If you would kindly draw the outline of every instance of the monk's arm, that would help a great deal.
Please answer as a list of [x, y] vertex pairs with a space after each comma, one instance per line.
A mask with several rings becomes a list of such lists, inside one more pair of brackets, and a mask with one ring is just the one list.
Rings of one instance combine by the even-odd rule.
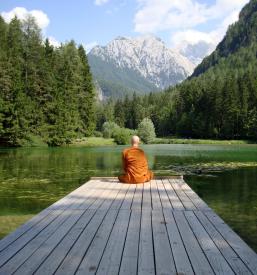
[[125, 155], [126, 154], [122, 153], [122, 160], [123, 166], [123, 170], [126, 174], [126, 162]]

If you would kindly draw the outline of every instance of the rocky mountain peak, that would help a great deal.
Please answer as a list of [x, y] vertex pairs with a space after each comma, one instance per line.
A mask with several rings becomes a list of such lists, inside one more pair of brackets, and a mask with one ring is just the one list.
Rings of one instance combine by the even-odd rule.
[[89, 54], [89, 60], [94, 75], [94, 57], [99, 58], [104, 62], [114, 64], [117, 68], [128, 69], [138, 74], [159, 90], [166, 88], [169, 86], [174, 85], [180, 82], [190, 75], [193, 71], [194, 67], [193, 63], [179, 53], [166, 47], [162, 40], [152, 35], [143, 35], [135, 38], [125, 37], [118, 37], [111, 41], [105, 46], [97, 46], [92, 49]]

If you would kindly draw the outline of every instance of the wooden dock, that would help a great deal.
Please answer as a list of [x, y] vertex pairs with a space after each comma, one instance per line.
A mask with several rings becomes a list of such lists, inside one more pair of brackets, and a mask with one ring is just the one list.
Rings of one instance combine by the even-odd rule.
[[175, 178], [160, 178], [144, 184], [119, 184], [116, 178], [94, 178], [40, 213], [5, 238], [0, 241], [0, 275], [17, 274], [40, 274], [44, 275], [55, 274], [101, 274], [105, 275], [126, 274], [198, 274], [257, 274], [257, 255], [200, 197], [179, 177]]

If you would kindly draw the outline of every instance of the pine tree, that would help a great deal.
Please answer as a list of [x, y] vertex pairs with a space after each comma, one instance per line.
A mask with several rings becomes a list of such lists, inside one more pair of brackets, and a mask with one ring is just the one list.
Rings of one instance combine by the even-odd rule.
[[82, 64], [81, 73], [82, 80], [81, 87], [79, 95], [79, 109], [82, 122], [82, 132], [83, 132], [88, 136], [92, 135], [93, 132], [96, 126], [95, 119], [96, 119], [95, 108], [95, 93], [93, 85], [92, 77], [85, 50], [84, 49], [82, 45], [80, 45], [78, 49], [78, 53]]

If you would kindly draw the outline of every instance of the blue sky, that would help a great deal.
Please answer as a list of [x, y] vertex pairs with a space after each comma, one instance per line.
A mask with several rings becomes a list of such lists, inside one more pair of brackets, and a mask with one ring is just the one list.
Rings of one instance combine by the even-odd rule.
[[22, 19], [29, 13], [35, 16], [39, 25], [42, 29], [43, 35], [50, 38], [53, 44], [58, 45], [59, 42], [63, 42], [73, 39], [78, 43], [81, 43], [89, 49], [96, 44], [104, 45], [117, 36], [127, 36], [132, 37], [151, 33], [161, 38], [170, 47], [174, 47], [185, 42], [195, 43], [200, 40], [204, 40], [211, 43], [218, 43], [223, 36], [229, 24], [233, 23], [237, 20], [239, 11], [249, 0], [72, 0], [5, 0], [0, 2], [0, 12], [4, 19], [8, 22], [15, 14]]

